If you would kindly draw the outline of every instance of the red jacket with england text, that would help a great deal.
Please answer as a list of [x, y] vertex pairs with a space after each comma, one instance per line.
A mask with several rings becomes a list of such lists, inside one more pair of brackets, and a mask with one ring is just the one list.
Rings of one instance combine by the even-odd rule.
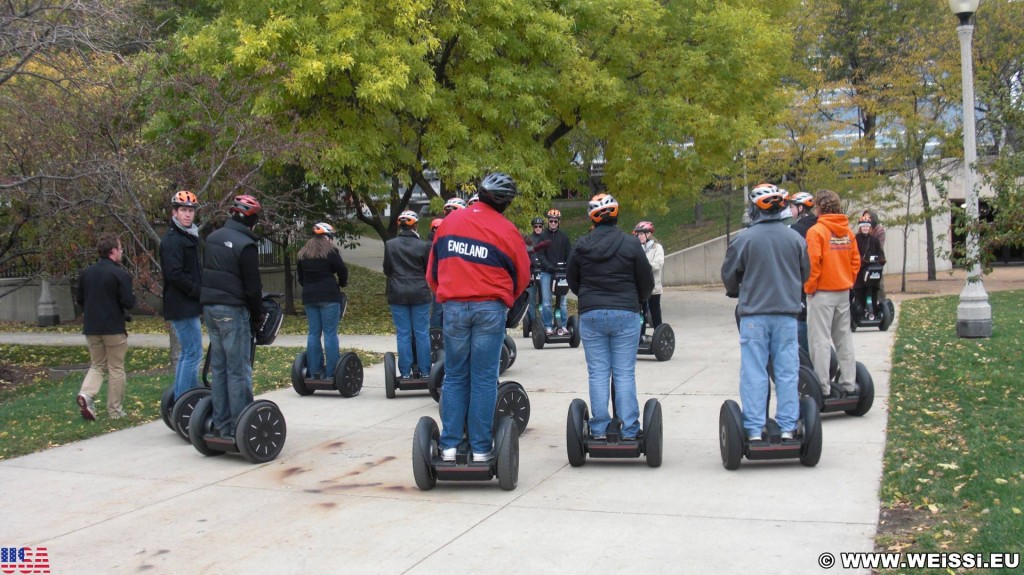
[[459, 301], [482, 301], [501, 300], [507, 307], [511, 307], [515, 299], [525, 291], [530, 280], [530, 261], [524, 240], [514, 225], [501, 214], [483, 202], [477, 202], [471, 207], [453, 212], [446, 217], [437, 229], [428, 262], [427, 281], [440, 303], [450, 300]]

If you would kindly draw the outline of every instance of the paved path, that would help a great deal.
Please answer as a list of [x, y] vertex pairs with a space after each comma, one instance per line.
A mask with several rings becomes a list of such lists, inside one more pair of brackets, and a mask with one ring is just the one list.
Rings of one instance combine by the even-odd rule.
[[[824, 418], [824, 451], [819, 466], [807, 469], [795, 462], [747, 462], [732, 473], [721, 467], [716, 429], [722, 400], [737, 397], [739, 351], [731, 301], [718, 291], [669, 291], [663, 298], [664, 316], [677, 332], [676, 354], [668, 363], [642, 357], [637, 366], [641, 403], [652, 396], [661, 399], [665, 423], [664, 465], [651, 469], [642, 461], [589, 460], [582, 469], [568, 466], [565, 451], [565, 414], [572, 397], [587, 397], [583, 350], [554, 345], [538, 351], [518, 336], [519, 358], [504, 377], [523, 383], [530, 395], [533, 417], [522, 439], [519, 488], [508, 493], [491, 483], [443, 483], [425, 493], [414, 487], [410, 458], [413, 429], [420, 415], [437, 416], [437, 406], [426, 394], [402, 393], [394, 400], [385, 399], [382, 368], [368, 365], [363, 393], [352, 400], [322, 392], [303, 398], [286, 388], [265, 395], [279, 404], [288, 422], [287, 443], [278, 460], [255, 466], [236, 456], [203, 457], [158, 421], [0, 463], [0, 489], [7, 501], [0, 527], [0, 545], [47, 547], [53, 573], [305, 573], [751, 573], [820, 574], [818, 554], [872, 550], [878, 514], [878, 491], [885, 437], [891, 332], [862, 330], [854, 334], [858, 357], [871, 370], [877, 390], [874, 408], [862, 418], [828, 414]], [[387, 350], [390, 337], [361, 339], [360, 348]], [[68, 417], [78, 417], [68, 397]]]

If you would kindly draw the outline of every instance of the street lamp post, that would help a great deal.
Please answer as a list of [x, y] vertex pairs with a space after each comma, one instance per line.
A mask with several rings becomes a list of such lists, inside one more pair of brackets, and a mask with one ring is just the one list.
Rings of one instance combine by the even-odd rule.
[[979, 218], [979, 204], [975, 170], [976, 160], [976, 138], [972, 56], [971, 47], [974, 27], [970, 20], [978, 7], [980, 0], [949, 0], [950, 9], [960, 19], [957, 31], [960, 42], [961, 55], [963, 109], [964, 180], [965, 196], [965, 208], [969, 226], [966, 241], [967, 260], [971, 267], [957, 307], [957, 336], [968, 338], [981, 338], [990, 337], [992, 333], [992, 315], [987, 293], [982, 280], [977, 223]]

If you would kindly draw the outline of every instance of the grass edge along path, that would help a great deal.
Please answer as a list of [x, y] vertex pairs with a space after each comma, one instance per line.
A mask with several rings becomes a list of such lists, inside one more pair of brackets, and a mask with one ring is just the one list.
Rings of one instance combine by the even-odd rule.
[[[876, 538], [876, 552], [904, 552], [1009, 553], [1020, 553], [1024, 533], [1024, 391], [1021, 352], [1024, 341], [1024, 290], [990, 293], [994, 327], [991, 339], [960, 339], [955, 332], [957, 297], [951, 296], [904, 301], [892, 354], [889, 403], [890, 408], [882, 485], [880, 522]], [[934, 569], [914, 573], [956, 573], [964, 570]], [[901, 573], [905, 570], [884, 570], [880, 573]]]

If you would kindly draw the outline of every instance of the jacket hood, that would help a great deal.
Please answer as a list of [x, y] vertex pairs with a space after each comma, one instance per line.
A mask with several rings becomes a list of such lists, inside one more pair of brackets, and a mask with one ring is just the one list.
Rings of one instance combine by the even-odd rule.
[[576, 249], [579, 254], [595, 262], [604, 262], [615, 256], [626, 237], [616, 225], [598, 225], [586, 236], [578, 241]]
[[818, 217], [818, 223], [826, 226], [833, 235], [845, 236], [849, 229], [849, 218], [844, 214], [823, 214]]
[[762, 210], [753, 205], [752, 204], [750, 212], [750, 225], [752, 226], [761, 223], [772, 221], [780, 221], [784, 220], [784, 212], [787, 210], [781, 210], [769, 213]]

